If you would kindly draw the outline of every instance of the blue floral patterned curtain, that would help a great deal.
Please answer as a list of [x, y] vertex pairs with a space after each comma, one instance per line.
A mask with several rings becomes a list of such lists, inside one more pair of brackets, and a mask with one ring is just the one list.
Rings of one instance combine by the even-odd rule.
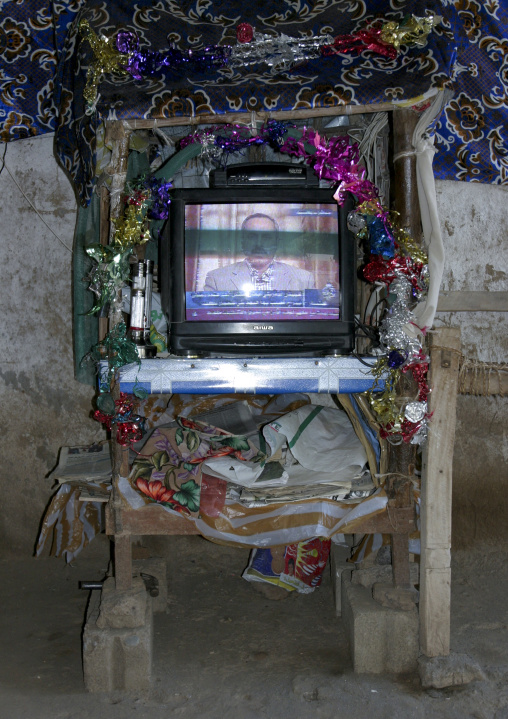
[[[505, 184], [508, 179], [507, 134], [508, 104], [508, 6], [500, 0], [429, 0], [426, 4], [412, 0], [330, 0], [321, 3], [309, 0], [263, 0], [241, 4], [233, 0], [203, 2], [199, 0], [168, 0], [155, 4], [150, 0], [112, 2], [108, 0], [8, 0], [2, 3], [0, 22], [0, 137], [3, 142], [55, 131], [58, 158], [72, 178], [83, 205], [89, 202], [94, 183], [96, 127], [104, 118], [157, 117], [256, 110], [300, 109], [418, 98], [436, 88], [452, 85], [455, 93], [435, 127], [438, 151], [434, 165], [436, 178]], [[234, 40], [235, 28], [241, 22], [250, 22], [258, 31], [313, 35], [324, 29], [334, 36], [356, 31], [375, 19], [400, 21], [408, 14], [420, 15], [428, 11], [442, 15], [443, 20], [424, 48], [404, 49], [394, 62], [371, 53], [312, 60], [279, 77], [265, 71], [241, 73], [226, 84], [213, 71], [197, 77], [186, 77], [174, 72], [138, 81], [124, 75], [106, 75], [101, 83], [97, 112], [87, 116], [82, 95], [92, 51], [77, 32], [77, 24], [84, 16], [96, 32], [111, 37], [121, 28], [136, 31], [141, 47], [165, 51], [168, 47], [168, 37], [181, 49]]]

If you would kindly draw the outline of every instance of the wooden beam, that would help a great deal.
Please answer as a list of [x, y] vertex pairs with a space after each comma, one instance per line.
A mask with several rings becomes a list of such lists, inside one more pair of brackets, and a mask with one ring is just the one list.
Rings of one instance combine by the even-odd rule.
[[[109, 240], [111, 241], [115, 232], [114, 220], [120, 217], [123, 209], [123, 195], [127, 173], [129, 149], [129, 141], [132, 130], [122, 121], [117, 121], [106, 124], [106, 141], [112, 143], [112, 154], [110, 164], [107, 171], [111, 176], [109, 215]], [[113, 310], [110, 310], [109, 325], [110, 330], [123, 320], [121, 308], [121, 291], [120, 288], [117, 292], [117, 301], [113, 305]]]
[[150, 504], [135, 510], [122, 510], [122, 532], [131, 535], [193, 535], [200, 534], [193, 521], [184, 517], [172, 515], [161, 507], [155, 504]]
[[439, 294], [437, 312], [474, 312], [483, 311], [508, 312], [508, 292], [502, 291], [493, 292], [489, 291], [444, 291]]
[[440, 328], [430, 333], [430, 383], [429, 410], [432, 414], [429, 426], [429, 433], [423, 460], [421, 506], [421, 560], [420, 583], [420, 643], [422, 652], [428, 657], [447, 656], [450, 650], [450, 589], [451, 575], [450, 560], [451, 538], [452, 464], [455, 435], [457, 386], [461, 344], [459, 328]]
[[289, 120], [305, 119], [315, 117], [326, 117], [372, 113], [394, 110], [394, 104], [388, 103], [375, 103], [368, 105], [344, 105], [322, 108], [304, 107], [300, 109], [284, 111], [256, 111], [252, 113], [243, 112], [219, 114], [200, 114], [192, 116], [166, 117], [147, 119], [130, 119], [123, 121], [131, 130], [148, 129], [155, 127], [194, 125], [236, 123], [250, 125], [253, 118], [257, 121], [262, 122], [270, 119]]
[[[100, 219], [99, 232], [100, 244], [104, 246], [109, 243], [109, 191], [106, 186], [102, 185], [100, 189]], [[99, 317], [99, 334], [98, 338], [101, 342], [107, 335], [109, 322], [107, 317]]]
[[506, 396], [508, 393], [508, 366], [483, 363], [478, 363], [477, 366], [466, 367], [464, 372], [461, 370], [459, 378], [459, 386], [458, 390], [460, 394], [471, 394], [477, 396], [491, 396], [495, 395]]
[[[419, 246], [422, 241], [421, 217], [417, 186], [416, 160], [413, 144], [413, 135], [420, 116], [417, 112], [409, 108], [395, 109], [392, 114], [393, 136], [393, 175], [391, 185], [392, 207], [398, 214], [398, 224], [409, 233]], [[409, 586], [410, 571], [409, 566], [409, 532], [404, 535], [391, 533], [392, 569], [394, 585], [398, 587]], [[416, 460], [416, 445], [404, 443], [396, 446], [388, 445], [388, 473], [410, 477], [413, 473]], [[401, 376], [397, 384], [396, 391], [398, 397], [410, 401], [417, 393], [416, 382], [408, 372]], [[395, 493], [395, 497], [389, 500], [389, 505], [400, 507], [413, 504], [409, 499], [402, 501], [403, 497]], [[387, 488], [390, 493], [389, 482]]]
[[391, 184], [392, 204], [394, 210], [399, 214], [398, 221], [400, 227], [407, 230], [419, 246], [422, 242], [422, 236], [421, 217], [417, 186], [416, 159], [412, 142], [413, 134], [420, 117], [419, 113], [409, 108], [395, 109], [392, 115], [393, 121], [393, 180]]
[[[116, 512], [109, 502], [106, 508], [106, 534], [115, 534], [115, 536], [132, 535], [195, 535], [200, 533], [192, 520], [170, 514], [161, 507], [155, 504], [150, 504], [135, 510], [131, 509], [123, 509], [121, 515], [122, 522], [121, 529], [115, 530]], [[416, 517], [414, 507], [406, 507], [400, 508], [395, 507], [381, 511], [377, 514], [354, 519], [351, 523], [344, 526], [344, 534], [385, 534], [392, 533], [406, 535], [416, 530]]]
[[115, 121], [107, 124], [106, 135], [106, 141], [112, 144], [113, 149], [110, 164], [107, 171], [111, 176], [110, 203], [110, 239], [115, 229], [112, 221], [120, 216], [123, 205], [122, 198], [126, 179], [130, 137], [131, 129], [127, 124], [122, 121]]
[[[396, 477], [388, 477], [385, 484], [385, 488], [388, 496], [388, 503], [387, 510], [390, 517], [404, 510], [409, 510], [414, 517], [415, 513], [412, 484], [409, 478], [415, 472], [412, 464], [408, 469], [408, 478]], [[394, 587], [410, 588], [409, 545], [409, 539], [410, 529], [405, 533], [391, 532], [392, 570]]]

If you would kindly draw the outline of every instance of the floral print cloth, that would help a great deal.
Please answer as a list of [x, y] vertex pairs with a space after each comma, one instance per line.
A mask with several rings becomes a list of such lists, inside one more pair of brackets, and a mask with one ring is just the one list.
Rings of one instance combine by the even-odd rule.
[[245, 461], [261, 462], [266, 456], [261, 452], [244, 437], [231, 435], [208, 425], [182, 417], [177, 417], [178, 427], [169, 429], [160, 427], [156, 428], [133, 463], [129, 479], [133, 487], [140, 491], [150, 502], [155, 502], [189, 515], [198, 515], [200, 508], [200, 492], [203, 462], [214, 457], [233, 455], [238, 459]]

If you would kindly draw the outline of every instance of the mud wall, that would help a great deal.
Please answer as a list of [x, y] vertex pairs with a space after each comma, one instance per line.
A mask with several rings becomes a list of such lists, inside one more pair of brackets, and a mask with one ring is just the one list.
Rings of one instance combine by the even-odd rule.
[[[0, 455], [0, 547], [25, 556], [32, 553], [42, 515], [52, 491], [47, 475], [56, 463], [59, 446], [87, 443], [104, 436], [101, 429], [90, 417], [93, 389], [74, 381], [71, 334], [71, 251], [77, 205], [69, 183], [53, 158], [51, 136], [9, 143], [1, 178], [0, 262], [2, 266], [0, 352], [0, 388], [2, 440]], [[457, 439], [454, 463], [454, 546], [465, 546], [477, 540], [508, 541], [506, 474], [508, 413], [506, 399], [459, 396]], [[447, 255], [444, 290], [507, 290], [502, 258], [508, 232], [507, 188], [448, 182], [438, 182], [438, 197]], [[499, 361], [505, 360], [508, 338], [506, 313], [456, 313], [438, 315], [438, 322], [462, 327], [465, 354], [482, 360]]]
[[5, 159], [6, 166], [0, 175], [1, 219], [0, 264], [2, 268], [2, 282], [0, 288], [1, 325], [0, 344], [0, 390], [2, 438], [0, 452], [0, 547], [27, 556], [33, 551], [42, 514], [51, 494], [51, 483], [46, 476], [56, 463], [59, 447], [71, 444], [87, 443], [103, 435], [99, 425], [89, 418], [93, 388], [76, 383], [73, 378], [71, 323], [71, 253], [76, 215], [76, 203], [69, 182], [54, 160], [52, 152], [53, 137], [41, 137], [8, 144]]

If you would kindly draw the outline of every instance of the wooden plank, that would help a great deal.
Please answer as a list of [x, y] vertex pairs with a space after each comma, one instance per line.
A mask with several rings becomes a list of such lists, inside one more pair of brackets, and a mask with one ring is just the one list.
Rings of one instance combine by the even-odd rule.
[[[106, 507], [106, 534], [119, 536], [123, 534], [140, 535], [193, 535], [200, 534], [192, 520], [170, 514], [161, 507], [155, 504], [151, 504], [136, 510], [121, 509], [121, 530], [115, 528], [113, 508], [111, 501]], [[350, 524], [344, 526], [344, 534], [373, 534], [377, 533], [406, 535], [416, 530], [415, 512], [414, 507], [397, 509], [393, 507], [389, 512], [383, 511], [378, 514], [356, 519]]]
[[193, 521], [186, 518], [172, 515], [161, 507], [155, 504], [151, 504], [136, 510], [122, 510], [122, 533], [137, 535], [193, 535], [200, 534]]
[[429, 409], [432, 415], [429, 425], [429, 435], [424, 454], [422, 477], [421, 512], [421, 565], [420, 588], [420, 642], [422, 653], [429, 657], [448, 655], [450, 650], [450, 590], [451, 570], [450, 566], [452, 479], [452, 465], [455, 434], [457, 385], [461, 343], [459, 328], [440, 328], [430, 333], [430, 384]]
[[502, 291], [493, 292], [489, 291], [447, 291], [439, 293], [437, 312], [477, 312], [481, 311], [494, 312], [508, 312], [508, 292]]
[[256, 121], [263, 122], [270, 119], [287, 120], [305, 119], [315, 117], [326, 117], [373, 113], [385, 111], [392, 111], [395, 106], [391, 103], [375, 103], [368, 105], [344, 105], [322, 108], [313, 108], [309, 107], [300, 109], [283, 111], [257, 111], [253, 113], [241, 112], [237, 113], [213, 114], [201, 114], [193, 116], [165, 117], [146, 119], [128, 119], [124, 121], [125, 125], [134, 130], [139, 129], [149, 129], [155, 127], [212, 124], [240, 123], [250, 125], [254, 117]]

